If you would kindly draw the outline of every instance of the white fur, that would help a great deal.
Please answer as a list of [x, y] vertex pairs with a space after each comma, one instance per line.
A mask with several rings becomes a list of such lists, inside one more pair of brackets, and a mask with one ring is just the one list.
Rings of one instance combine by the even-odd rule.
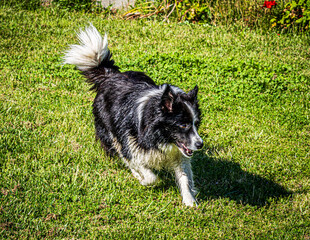
[[[192, 145], [193, 144], [196, 142], [201, 141], [201, 142], [203, 141], [199, 135], [196, 127], [195, 123], [198, 119], [198, 117], [194, 110], [189, 104], [185, 102], [185, 104], [189, 110], [191, 114], [192, 120], [192, 127], [194, 131], [194, 135], [191, 136], [192, 140], [191, 138]], [[196, 146], [194, 145], [188, 147], [192, 148], [190, 149], [196, 150]]]
[[[154, 185], [158, 179], [151, 169], [155, 169], [159, 170], [164, 168], [169, 169], [174, 171], [177, 184], [181, 194], [183, 204], [187, 206], [197, 206], [197, 202], [195, 198], [196, 191], [194, 185], [193, 176], [190, 159], [181, 152], [175, 144], [160, 145], [158, 150], [145, 151], [139, 148], [136, 140], [134, 137], [128, 136], [127, 142], [131, 150], [132, 160], [129, 162], [123, 158], [125, 163], [131, 170], [133, 176], [137, 178], [141, 184], [145, 186]], [[143, 94], [143, 97], [139, 98], [137, 102], [138, 106], [137, 111], [139, 123], [140, 124], [145, 106], [150, 99], [159, 95], [161, 96], [165, 90], [164, 85], [160, 89], [149, 91]], [[191, 114], [194, 133], [192, 142], [202, 141], [198, 133], [194, 123], [198, 120], [198, 116], [190, 105], [186, 103], [187, 106]], [[175, 93], [184, 91], [176, 87], [172, 87], [172, 89]], [[119, 144], [115, 142], [115, 148], [119, 150]], [[195, 145], [190, 148], [196, 149]], [[119, 153], [121, 155], [120, 150]]]
[[138, 168], [141, 166], [145, 166], [149, 168], [160, 170], [164, 168], [168, 169], [172, 169], [176, 165], [181, 162], [181, 153], [177, 147], [177, 146], [173, 144], [165, 145], [160, 146], [158, 150], [149, 150], [147, 151], [142, 149], [138, 146], [134, 137], [128, 136], [128, 145], [131, 151], [132, 158], [130, 162], [130, 167], [134, 168]]
[[182, 163], [174, 168], [175, 173], [176, 181], [180, 190], [182, 198], [182, 202], [187, 206], [197, 206], [197, 202], [195, 198], [196, 193], [194, 185], [193, 176], [191, 168], [191, 164], [190, 159], [183, 159]]
[[[175, 174], [176, 181], [181, 193], [183, 205], [184, 204], [187, 206], [196, 206], [197, 202], [195, 198], [196, 191], [195, 190], [192, 171], [191, 166], [190, 159], [183, 157], [181, 152], [175, 144], [161, 145], [158, 150], [152, 150], [146, 151], [139, 148], [134, 137], [129, 136], [127, 141], [131, 151], [132, 158], [130, 162], [123, 158], [124, 162], [130, 169], [134, 177], [138, 179], [141, 184], [145, 186], [154, 185], [158, 179], [151, 169], [155, 169], [159, 170], [164, 168], [169, 170], [173, 170]], [[120, 145], [114, 137], [114, 145], [121, 157]]]
[[76, 65], [78, 69], [82, 71], [86, 71], [93, 68], [97, 66], [105, 59], [109, 56], [108, 41], [106, 33], [103, 40], [101, 35], [91, 23], [83, 32], [82, 29], [78, 35], [79, 41], [79, 45], [70, 45], [70, 49], [66, 52], [63, 59], [65, 64], [71, 64]]
[[138, 104], [137, 111], [139, 124], [139, 128], [140, 130], [140, 125], [143, 114], [144, 108], [147, 103], [152, 97], [161, 96], [163, 94], [164, 90], [163, 88], [159, 88], [161, 89], [157, 89], [149, 90], [143, 93], [143, 97], [139, 98], [137, 101], [137, 106]]

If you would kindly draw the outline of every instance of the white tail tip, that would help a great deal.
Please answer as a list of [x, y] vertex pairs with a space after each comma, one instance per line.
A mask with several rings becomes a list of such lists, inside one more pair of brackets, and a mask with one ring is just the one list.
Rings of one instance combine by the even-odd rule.
[[64, 60], [64, 64], [71, 64], [76, 65], [78, 69], [82, 71], [86, 71], [99, 66], [102, 61], [109, 57], [109, 53], [108, 44], [107, 34], [106, 33], [103, 40], [101, 35], [95, 27], [92, 24], [83, 31], [82, 29], [77, 35], [79, 39], [79, 45], [70, 45], [69, 50], [65, 53]]

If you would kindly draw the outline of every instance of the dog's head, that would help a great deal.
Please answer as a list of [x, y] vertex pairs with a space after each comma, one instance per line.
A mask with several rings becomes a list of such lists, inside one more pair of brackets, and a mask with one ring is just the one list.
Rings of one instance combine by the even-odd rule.
[[178, 88], [173, 86], [166, 85], [162, 96], [161, 103], [161, 110], [162, 110], [165, 123], [165, 129], [166, 133], [169, 137], [169, 141], [175, 144], [179, 149], [184, 156], [188, 158], [192, 156], [193, 152], [203, 147], [203, 141], [199, 135], [198, 130], [200, 123], [200, 112], [197, 98], [198, 88], [197, 86], [186, 94], [185, 92]]

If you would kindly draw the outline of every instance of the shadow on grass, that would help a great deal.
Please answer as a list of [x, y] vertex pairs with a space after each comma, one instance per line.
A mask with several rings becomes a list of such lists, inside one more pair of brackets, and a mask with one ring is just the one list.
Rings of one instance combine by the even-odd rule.
[[213, 158], [201, 153], [198, 153], [193, 160], [193, 171], [195, 175], [195, 183], [199, 192], [198, 199], [200, 201], [205, 201], [216, 198], [228, 198], [235, 201], [239, 204], [256, 206], [260, 207], [269, 205], [270, 201], [275, 201], [281, 197], [286, 197], [292, 194], [292, 193], [279, 184], [260, 176], [242, 170], [240, 164], [225, 160], [220, 160]]
[[[279, 184], [258, 175], [242, 170], [240, 164], [230, 161], [224, 159], [220, 160], [206, 155], [202, 151], [196, 153], [192, 161], [192, 166], [195, 179], [195, 185], [199, 193], [196, 199], [200, 202], [212, 199], [227, 198], [234, 201], [239, 204], [245, 205], [249, 204], [250, 205], [259, 207], [268, 206], [272, 201], [276, 201], [282, 197], [289, 197], [293, 192], [287, 190]], [[162, 181], [154, 187], [159, 191], [165, 191], [172, 187], [177, 188], [172, 172], [165, 171], [155, 171], [159, 176]], [[126, 168], [122, 163], [120, 159], [119, 161], [118, 168]]]

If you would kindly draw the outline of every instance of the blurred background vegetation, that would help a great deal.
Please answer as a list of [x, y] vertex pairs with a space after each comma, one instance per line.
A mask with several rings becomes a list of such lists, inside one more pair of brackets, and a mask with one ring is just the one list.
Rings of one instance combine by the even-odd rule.
[[279, 1], [245, 0], [159, 0], [146, 2], [141, 0], [137, 2], [136, 7], [124, 14], [124, 18], [147, 17], [151, 15], [161, 16], [167, 20], [172, 18], [178, 21], [185, 22], [193, 22], [202, 24], [219, 25], [224, 25], [239, 24], [253, 28], [269, 29], [274, 28], [284, 30], [305, 31], [309, 29], [310, 13], [310, 0], [289, 1], [285, 0]]
[[257, 0], [136, 0], [135, 6], [131, 6], [125, 10], [116, 9], [111, 5], [105, 8], [101, 6], [100, 1], [92, 0], [22, 0], [18, 1], [14, 0], [2, 0], [2, 4], [15, 8], [30, 10], [35, 10], [41, 8], [58, 8], [65, 11], [78, 11], [93, 12], [102, 14], [113, 15], [126, 19], [157, 18], [166, 21], [176, 21], [186, 23], [191, 23], [215, 25], [226, 25], [237, 24], [251, 28], [258, 28], [266, 30], [275, 29], [284, 32], [304, 32], [309, 29], [310, 15], [310, 0], [298, 0], [294, 1], [286, 0], [269, 1]]

